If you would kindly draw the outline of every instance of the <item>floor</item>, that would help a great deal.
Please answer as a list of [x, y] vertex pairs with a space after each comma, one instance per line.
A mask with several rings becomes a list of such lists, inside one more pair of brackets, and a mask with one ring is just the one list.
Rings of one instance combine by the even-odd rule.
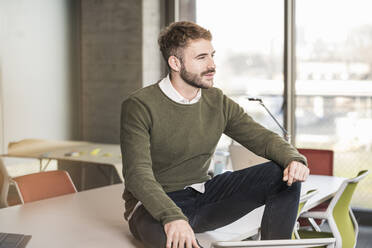
[[[372, 248], [372, 226], [363, 226], [359, 225], [359, 233], [356, 247], [354, 248]], [[323, 226], [322, 224], [322, 230], [326, 231], [330, 232], [330, 230], [326, 222]]]
[[359, 232], [357, 244], [356, 248], [372, 248], [372, 226], [359, 226]]
[[[372, 226], [363, 226], [359, 225], [359, 233], [356, 247], [354, 248], [372, 248]], [[332, 232], [327, 224], [328, 223], [325, 223], [321, 225], [321, 230], [327, 232]]]

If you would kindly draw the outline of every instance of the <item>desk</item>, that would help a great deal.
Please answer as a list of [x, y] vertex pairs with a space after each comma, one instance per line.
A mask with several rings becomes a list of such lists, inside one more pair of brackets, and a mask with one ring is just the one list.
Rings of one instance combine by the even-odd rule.
[[[127, 223], [123, 220], [124, 203], [121, 197], [123, 190], [122, 183], [104, 187], [40, 201], [12, 207], [0, 209], [0, 232], [12, 232], [33, 235], [27, 248], [62, 247], [96, 248], [109, 246], [113, 248], [142, 248], [144, 247], [131, 236]], [[201, 244], [206, 248], [208, 248], [211, 241], [236, 240], [245, 235], [254, 235], [259, 228], [264, 208], [260, 207], [246, 215], [241, 219], [227, 226], [208, 232], [196, 235]], [[310, 176], [307, 182], [303, 184], [303, 193], [309, 189], [318, 188], [318, 196], [309, 201], [309, 208], [318, 201], [331, 197], [336, 191], [344, 179], [335, 177], [323, 176]]]
[[23, 205], [0, 209], [0, 232], [31, 234], [32, 238], [26, 248], [47, 248], [51, 247], [60, 248], [81, 248], [85, 247], [94, 248], [109, 247], [132, 248], [130, 247], [143, 248], [131, 235], [128, 226], [123, 217], [124, 207], [124, 202], [121, 197], [124, 187], [121, 183], [100, 188], [89, 190], [54, 198], [30, 203]]
[[[40, 170], [44, 170], [50, 161], [54, 159], [58, 161], [72, 161], [85, 163], [98, 164], [113, 167], [122, 181], [123, 181], [122, 170], [122, 163], [120, 145], [110, 144], [104, 144], [79, 141], [56, 141], [32, 139], [27, 139], [9, 145], [8, 154], [1, 155], [8, 157], [33, 158], [40, 160]], [[85, 185], [85, 170], [83, 165], [82, 170], [82, 185]], [[112, 185], [115, 176], [111, 173], [110, 181]], [[44, 160], [44, 166], [42, 165]]]

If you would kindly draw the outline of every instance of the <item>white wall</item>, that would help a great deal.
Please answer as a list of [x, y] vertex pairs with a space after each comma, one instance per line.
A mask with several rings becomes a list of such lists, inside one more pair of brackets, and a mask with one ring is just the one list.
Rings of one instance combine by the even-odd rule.
[[1, 152], [5, 152], [9, 142], [27, 138], [60, 139], [71, 139], [77, 135], [78, 131], [78, 82], [77, 78], [78, 68], [75, 43], [76, 35], [74, 30], [76, 19], [72, 0], [16, 0], [6, 1], [0, 0], [0, 7], [0, 118]]

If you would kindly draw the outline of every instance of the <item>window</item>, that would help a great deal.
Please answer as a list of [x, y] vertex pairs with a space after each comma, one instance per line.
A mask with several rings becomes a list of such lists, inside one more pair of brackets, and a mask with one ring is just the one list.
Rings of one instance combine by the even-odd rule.
[[284, 5], [282, 1], [272, 0], [251, 1], [241, 0], [232, 0], [227, 5], [225, 0], [204, 0], [196, 2], [196, 17], [197, 23], [211, 31], [213, 36], [213, 44], [216, 51], [215, 60], [217, 67], [215, 81], [215, 86], [220, 88], [228, 95], [240, 103], [254, 119], [280, 134], [280, 129], [257, 102], [249, 102], [248, 97], [261, 98], [270, 111], [282, 122], [283, 116], [282, 106], [283, 100], [283, 55]]
[[[295, 120], [296, 138], [295, 143], [297, 147], [331, 149], [335, 151], [334, 170], [336, 176], [351, 177], [355, 176], [359, 170], [371, 168], [372, 164], [372, 85], [372, 17], [369, 13], [372, 5], [369, 1], [331, 0], [326, 1], [318, 0], [311, 1], [297, 0], [296, 5], [296, 103]], [[236, 99], [247, 111], [255, 119], [270, 129], [281, 134], [280, 130], [258, 103], [246, 101], [248, 97], [261, 97], [265, 104], [283, 124], [283, 93], [284, 1], [270, 0], [257, 1], [233, 0], [228, 2], [220, 0], [196, 1], [196, 17], [197, 23], [211, 30], [214, 37], [213, 42], [216, 52], [217, 71], [215, 84], [231, 97]], [[352, 203], [354, 207], [372, 208], [372, 178], [370, 176], [361, 182], [356, 192]]]
[[[372, 6], [369, 1], [331, 0], [327, 1], [315, 0], [311, 1], [297, 0], [297, 13], [297, 48], [296, 115], [296, 143], [298, 147], [331, 149], [335, 151], [334, 164], [334, 171], [336, 176], [353, 177], [361, 170], [370, 168], [372, 164], [372, 134], [371, 130], [372, 124], [372, 17], [369, 12]], [[368, 177], [359, 184], [353, 200], [353, 206], [372, 208], [372, 195], [370, 191], [372, 187], [372, 177]]]

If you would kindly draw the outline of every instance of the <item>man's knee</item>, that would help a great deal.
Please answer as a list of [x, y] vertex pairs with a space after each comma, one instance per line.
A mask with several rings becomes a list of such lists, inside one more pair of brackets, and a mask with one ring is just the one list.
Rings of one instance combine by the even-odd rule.
[[289, 188], [293, 193], [295, 196], [299, 198], [300, 197], [301, 189], [301, 182], [294, 182], [296, 183], [292, 183], [291, 187], [290, 185]]
[[133, 215], [129, 222], [130, 230], [134, 237], [143, 243], [147, 247], [165, 247], [166, 243], [166, 236], [162, 224], [158, 221], [153, 218], [143, 206], [140, 206]]
[[282, 180], [283, 176], [283, 168], [274, 162], [272, 161], [270, 161], [264, 164], [266, 171], [267, 174], [272, 181], [278, 181]]

